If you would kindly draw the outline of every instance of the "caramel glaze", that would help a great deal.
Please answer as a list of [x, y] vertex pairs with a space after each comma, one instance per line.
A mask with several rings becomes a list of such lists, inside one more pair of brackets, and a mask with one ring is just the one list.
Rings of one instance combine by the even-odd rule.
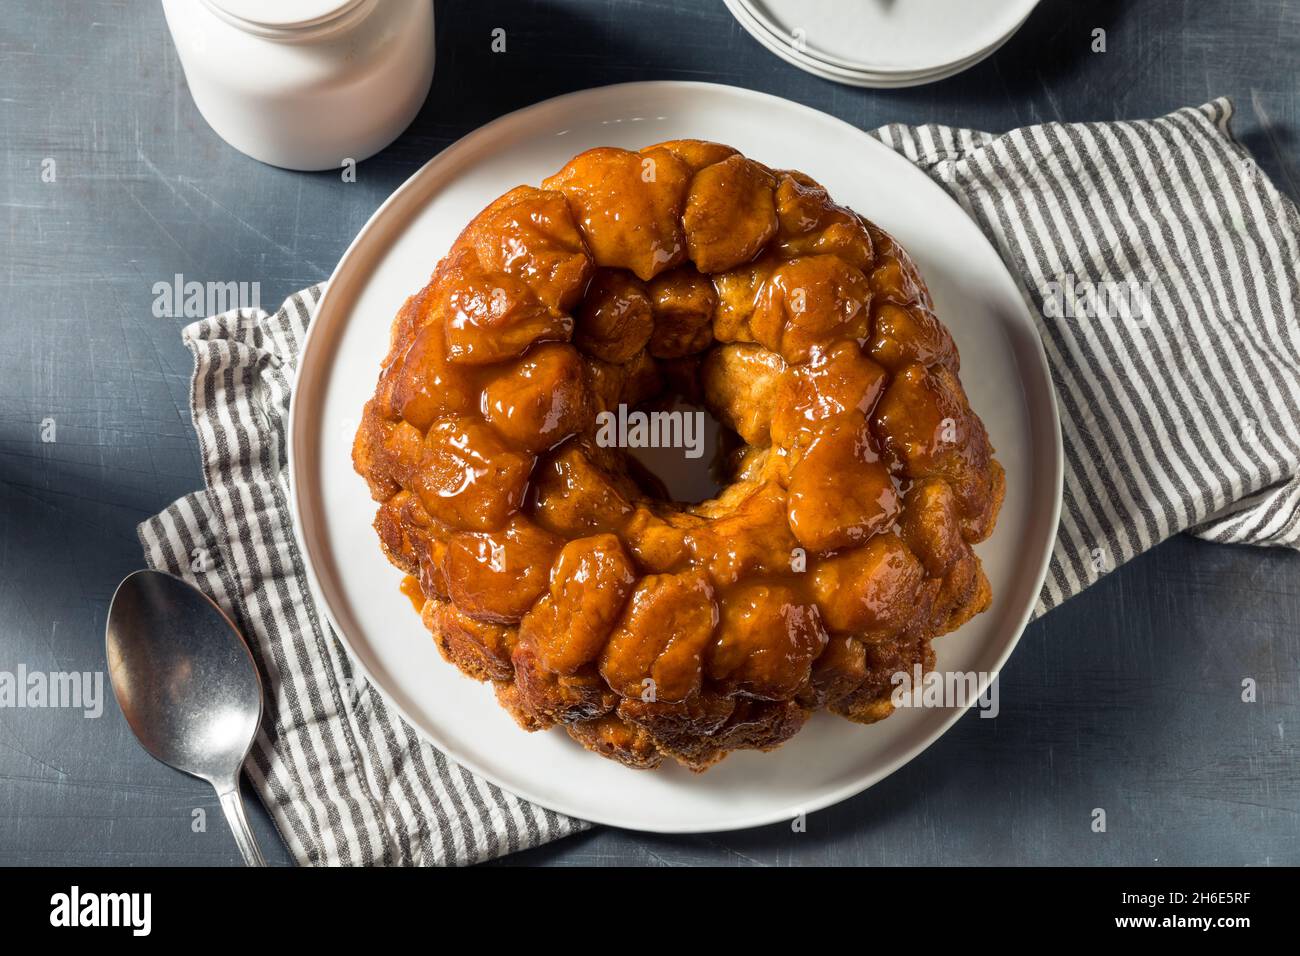
[[402, 580], [399, 586], [400, 591], [408, 598], [417, 613], [422, 612], [426, 601], [425, 595], [417, 577], [408, 574]]
[[[988, 607], [991, 591], [971, 545], [991, 533], [1004, 490], [1003, 472], [961, 386], [957, 351], [912, 261], [891, 237], [829, 196], [803, 173], [769, 169], [720, 144], [677, 140], [633, 152], [608, 147], [584, 152], [538, 188], [517, 186], [471, 221], [422, 291], [407, 300], [394, 322], [389, 353], [355, 441], [354, 462], [380, 505], [375, 523], [385, 554], [414, 580], [406, 587], [445, 657], [472, 677], [494, 682], [501, 703], [530, 731], [561, 724], [585, 747], [634, 767], [656, 767], [666, 756], [701, 771], [735, 748], [771, 749], [793, 735], [817, 707], [863, 723], [889, 716], [892, 673], [934, 665], [930, 641]], [[695, 506], [672, 503], [620, 451], [595, 444], [596, 413], [660, 400], [669, 392], [702, 402], [738, 435], [723, 494]]]

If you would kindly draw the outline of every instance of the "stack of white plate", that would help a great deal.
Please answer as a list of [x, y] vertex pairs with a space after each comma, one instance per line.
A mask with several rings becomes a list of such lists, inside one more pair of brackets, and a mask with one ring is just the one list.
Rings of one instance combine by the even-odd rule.
[[887, 88], [914, 86], [951, 77], [990, 56], [1014, 34], [1037, 4], [1039, 0], [724, 0], [729, 10], [752, 36], [775, 54], [806, 71], [829, 80], [862, 87]]

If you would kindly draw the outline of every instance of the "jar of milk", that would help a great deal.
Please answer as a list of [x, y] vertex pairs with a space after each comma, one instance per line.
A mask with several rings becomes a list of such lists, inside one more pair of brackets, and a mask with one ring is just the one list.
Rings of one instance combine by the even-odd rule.
[[337, 169], [346, 162], [363, 160], [389, 144], [409, 125], [427, 96], [434, 69], [433, 0], [163, 0], [164, 10], [192, 96], [202, 116], [224, 140], [247, 155], [272, 165], [301, 170]]

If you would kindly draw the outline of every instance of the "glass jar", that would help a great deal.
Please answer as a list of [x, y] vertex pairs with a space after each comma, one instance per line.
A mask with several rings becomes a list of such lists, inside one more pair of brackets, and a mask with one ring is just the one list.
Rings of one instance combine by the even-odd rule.
[[164, 11], [195, 104], [213, 130], [235, 148], [265, 163], [298, 170], [337, 169], [349, 160], [359, 161], [383, 149], [409, 125], [428, 95], [434, 67], [433, 0], [184, 0], [163, 0]]

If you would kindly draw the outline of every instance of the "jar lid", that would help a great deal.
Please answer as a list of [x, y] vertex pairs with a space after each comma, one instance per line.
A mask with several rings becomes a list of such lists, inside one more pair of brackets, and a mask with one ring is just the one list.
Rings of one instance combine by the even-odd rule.
[[240, 25], [263, 31], [294, 31], [316, 26], [339, 17], [360, 4], [364, 0], [277, 0], [273, 3], [268, 3], [264, 0], [205, 0], [209, 6]]

